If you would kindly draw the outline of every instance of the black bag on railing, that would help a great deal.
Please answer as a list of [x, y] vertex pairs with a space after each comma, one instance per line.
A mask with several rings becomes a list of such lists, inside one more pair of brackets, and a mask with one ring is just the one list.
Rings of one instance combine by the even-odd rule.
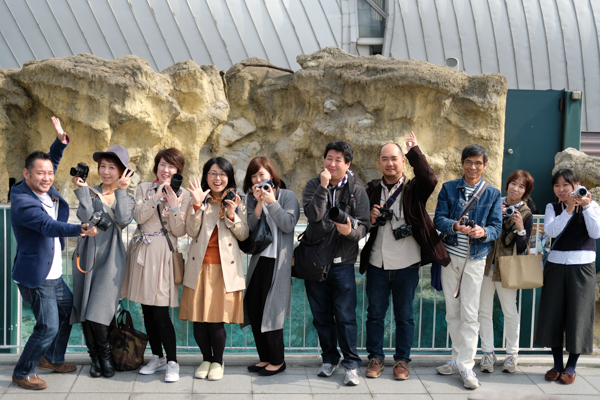
[[307, 240], [305, 235], [306, 231], [299, 235], [299, 244], [294, 251], [294, 261], [292, 267], [292, 276], [301, 279], [317, 282], [321, 282], [327, 279], [329, 271], [333, 261], [337, 241], [339, 234], [335, 226], [330, 233], [313, 242]]

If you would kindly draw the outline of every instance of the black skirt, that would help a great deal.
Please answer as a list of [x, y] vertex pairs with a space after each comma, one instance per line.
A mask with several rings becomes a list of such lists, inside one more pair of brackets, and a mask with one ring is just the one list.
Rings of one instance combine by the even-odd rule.
[[534, 337], [534, 343], [539, 346], [548, 347], [556, 347], [565, 345], [567, 351], [574, 354], [589, 353], [593, 352], [593, 331], [595, 308], [595, 295], [596, 277], [595, 262], [589, 264], [575, 265], [564, 265], [547, 262], [544, 271], [544, 278]]

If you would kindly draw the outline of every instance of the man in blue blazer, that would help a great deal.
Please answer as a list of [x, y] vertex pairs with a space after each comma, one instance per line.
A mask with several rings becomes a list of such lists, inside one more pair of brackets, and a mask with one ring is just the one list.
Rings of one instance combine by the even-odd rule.
[[72, 293], [62, 278], [62, 260], [61, 251], [64, 247], [64, 237], [83, 235], [93, 236], [97, 234], [97, 228], [87, 229], [89, 224], [77, 225], [67, 223], [69, 215], [69, 206], [53, 186], [54, 175], [68, 142], [68, 137], [62, 129], [58, 118], [52, 117], [57, 137], [50, 149], [50, 153], [34, 152], [27, 157], [23, 174], [24, 178], [11, 188], [11, 218], [13, 230], [17, 243], [17, 252], [11, 276], [15, 281], [24, 300], [30, 303], [36, 322], [33, 332], [27, 342], [14, 370], [12, 382], [26, 389], [44, 389], [48, 385], [35, 374], [35, 367], [62, 372], [70, 372], [76, 369], [75, 363], [65, 363], [65, 354], [71, 329], [69, 321], [72, 304]]

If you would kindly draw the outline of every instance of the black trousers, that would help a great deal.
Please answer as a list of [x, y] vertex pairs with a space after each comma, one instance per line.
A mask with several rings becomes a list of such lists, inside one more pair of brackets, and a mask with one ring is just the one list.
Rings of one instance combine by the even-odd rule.
[[142, 304], [142, 309], [144, 317], [144, 322], [153, 355], [163, 356], [163, 346], [166, 354], [167, 361], [177, 361], [176, 354], [176, 334], [169, 313], [169, 306], [151, 306]]
[[267, 362], [273, 365], [281, 365], [284, 361], [284, 352], [283, 329], [265, 332], [261, 332], [261, 328], [267, 296], [271, 288], [276, 259], [261, 257], [258, 261], [248, 286], [244, 300], [245, 304], [245, 309], [249, 319], [259, 356], [260, 362]]

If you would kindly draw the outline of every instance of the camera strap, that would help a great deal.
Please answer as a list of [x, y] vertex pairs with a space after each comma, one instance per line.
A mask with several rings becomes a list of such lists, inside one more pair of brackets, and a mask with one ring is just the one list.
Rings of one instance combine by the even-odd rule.
[[384, 206], [386, 208], [391, 211], [391, 207], [395, 202], [399, 195], [400, 197], [400, 204], [399, 209], [400, 214], [398, 217], [399, 219], [402, 215], [402, 204], [405, 187], [405, 182], [403, 182], [400, 187], [396, 189], [392, 195], [388, 198]]
[[157, 205], [157, 210], [160, 222], [162, 227], [161, 230], [167, 241], [169, 248], [171, 252], [175, 253], [176, 251], [170, 239], [168, 230], [167, 230], [163, 220], [162, 217], [159, 207]]
[[96, 194], [98, 196], [105, 207], [106, 211], [109, 215], [111, 219], [115, 222], [115, 217], [110, 205], [108, 204], [102, 194], [93, 187], [89, 186], [90, 190]]
[[[483, 180], [477, 189], [472, 195], [462, 212], [459, 220], [463, 218], [469, 211], [472, 207], [481, 197], [487, 188], [488, 184]], [[465, 268], [467, 263], [469, 259], [471, 241], [468, 237], [467, 244], [467, 253], [463, 267], [459, 276], [459, 279], [456, 288], [454, 292], [454, 298], [458, 298], [460, 294], [460, 287]]]

